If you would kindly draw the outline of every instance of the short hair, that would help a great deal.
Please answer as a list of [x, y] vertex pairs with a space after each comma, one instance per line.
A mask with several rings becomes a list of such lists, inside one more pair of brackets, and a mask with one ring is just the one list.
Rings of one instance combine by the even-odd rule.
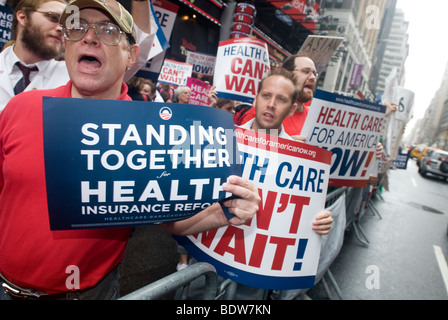
[[234, 100], [223, 98], [218, 98], [217, 103], [216, 101], [216, 106], [214, 107], [219, 108], [220, 108], [226, 104], [232, 102], [236, 101]]
[[292, 71], [287, 70], [283, 68], [276, 68], [271, 70], [269, 74], [264, 78], [262, 80], [260, 83], [259, 87], [258, 92], [260, 92], [266, 79], [267, 79], [273, 76], [281, 76], [289, 80], [293, 83], [294, 90], [293, 91], [292, 97], [291, 104], [295, 103], [299, 96], [300, 92], [297, 86], [298, 85], [296, 77]]
[[17, 35], [17, 29], [18, 21], [16, 15], [17, 11], [22, 11], [29, 17], [30, 13], [34, 12], [35, 11], [42, 5], [48, 2], [55, 1], [57, 1], [63, 3], [67, 5], [69, 1], [61, 0], [21, 0], [15, 7], [15, 13], [13, 19], [13, 26], [14, 36]]
[[177, 99], [181, 93], [182, 93], [187, 90], [188, 90], [192, 91], [191, 90], [189, 87], [185, 86], [180, 86], [174, 90], [174, 96], [176, 100], [177, 100]]
[[147, 79], [144, 79], [144, 84], [148, 84], [149, 85], [151, 89], [151, 93], [154, 94], [156, 93], [156, 85], [151, 81]]
[[287, 70], [293, 72], [295, 68], [295, 62], [296, 58], [301, 57], [309, 58], [309, 59], [313, 60], [310, 56], [310, 55], [304, 52], [301, 52], [290, 56], [283, 62], [282, 67], [282, 68]]

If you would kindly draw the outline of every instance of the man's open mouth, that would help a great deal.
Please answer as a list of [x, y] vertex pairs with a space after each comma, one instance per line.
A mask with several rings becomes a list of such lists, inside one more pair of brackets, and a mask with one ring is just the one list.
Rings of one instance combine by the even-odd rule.
[[274, 118], [273, 114], [266, 112], [264, 113], [263, 114], [263, 115], [265, 118], [272, 119]]
[[309, 84], [308, 84], [303, 87], [306, 88], [312, 91], [313, 91], [313, 85]]
[[78, 61], [79, 64], [86, 68], [92, 69], [95, 68], [100, 68], [102, 64], [96, 57], [88, 55], [82, 55]]

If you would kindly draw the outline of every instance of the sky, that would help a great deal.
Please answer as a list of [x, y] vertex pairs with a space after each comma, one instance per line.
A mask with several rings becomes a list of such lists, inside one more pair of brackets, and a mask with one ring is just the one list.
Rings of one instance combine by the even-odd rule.
[[448, 1], [444, 0], [398, 0], [397, 7], [403, 9], [405, 16], [405, 20], [409, 22], [409, 30], [408, 28], [410, 52], [405, 65], [406, 72], [404, 88], [411, 90], [415, 93], [414, 110], [414, 119], [408, 125], [411, 129], [417, 119], [423, 118], [424, 114], [436, 92], [440, 87], [443, 76], [448, 60], [447, 22], [448, 18]]

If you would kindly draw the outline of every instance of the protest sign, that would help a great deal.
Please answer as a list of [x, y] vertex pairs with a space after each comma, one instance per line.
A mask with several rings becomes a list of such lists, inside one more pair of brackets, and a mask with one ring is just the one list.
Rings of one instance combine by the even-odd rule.
[[160, 82], [176, 86], [185, 86], [187, 81], [187, 77], [191, 77], [192, 73], [192, 65], [190, 64], [179, 62], [173, 60], [165, 59], [158, 80]]
[[207, 76], [213, 76], [214, 72], [216, 58], [217, 57], [206, 54], [196, 52], [188, 51], [186, 61], [186, 63], [191, 63], [193, 66], [193, 73], [199, 74]]
[[11, 8], [4, 6], [0, 6], [0, 50], [4, 47], [5, 43], [6, 43], [12, 39], [13, 23], [14, 12]]
[[319, 212], [324, 209], [331, 158], [331, 153], [323, 149], [293, 141], [240, 128], [235, 128], [241, 158], [243, 176], [253, 182], [258, 188], [261, 199], [259, 210], [253, 220], [241, 226], [229, 226], [186, 237], [175, 237], [197, 260], [211, 263], [216, 269], [218, 274], [241, 284], [258, 288], [279, 290], [309, 288], [313, 287], [320, 253], [320, 237], [312, 229], [312, 221]]
[[336, 51], [345, 38], [341, 37], [327, 36], [313, 35], [309, 35], [299, 51], [299, 53], [304, 53], [308, 54], [310, 58], [314, 61], [316, 69], [318, 73], [322, 73], [327, 66], [330, 61], [332, 56], [336, 53]]
[[213, 83], [216, 87], [218, 97], [245, 102], [251, 103], [256, 96], [259, 84], [264, 77], [270, 72], [270, 65], [269, 56], [266, 43], [258, 39], [246, 38], [240, 38], [238, 39], [232, 39], [224, 41], [220, 41], [217, 54], [215, 71]]
[[407, 169], [407, 165], [409, 158], [409, 153], [404, 153], [406, 154], [400, 153], [399, 152], [396, 158], [395, 158], [390, 166], [391, 169], [400, 169], [405, 170]]
[[415, 95], [413, 91], [406, 89], [402, 87], [396, 87], [396, 96], [398, 97], [398, 101], [397, 110], [395, 113], [395, 119], [398, 121], [402, 121], [406, 123], [410, 120], [410, 117], [412, 112], [414, 100], [414, 95]]
[[166, 38], [164, 32], [161, 27], [157, 15], [159, 15], [159, 12], [156, 13], [152, 3], [150, 1], [150, 11], [151, 27], [152, 31], [156, 29], [156, 34], [153, 42], [151, 50], [148, 57], [149, 59], [147, 60], [151, 60], [154, 57], [158, 55], [169, 48], [170, 47], [169, 43]]
[[396, 111], [391, 114], [387, 120], [387, 129], [385, 142], [385, 146], [388, 154], [391, 159], [395, 159], [398, 155], [398, 151], [400, 146], [405, 129], [407, 123], [410, 119], [412, 112], [414, 100], [414, 92], [404, 88], [396, 86], [394, 89], [394, 95], [396, 98]]
[[[150, 52], [149, 61], [147, 61], [146, 65], [139, 70], [136, 76], [150, 79], [157, 80], [159, 74], [162, 66], [165, 55], [165, 51], [169, 46], [169, 41], [176, 18], [178, 9], [178, 6], [165, 0], [154, 0], [150, 2], [152, 6], [151, 11], [151, 18], [152, 28], [155, 23], [158, 23], [156, 37], [154, 41], [153, 47]], [[153, 19], [154, 15], [158, 19]], [[160, 33], [163, 32], [163, 38]]]
[[189, 104], [197, 105], [201, 105], [208, 106], [210, 103], [208, 96], [208, 92], [209, 92], [211, 86], [207, 83], [198, 79], [189, 77], [187, 80], [187, 82], [186, 86], [190, 88], [191, 92], [191, 94]]
[[233, 122], [230, 114], [217, 109], [192, 105], [86, 99], [51, 98], [45, 97], [43, 102], [44, 148], [48, 205], [51, 230], [59, 230], [130, 226], [166, 222], [187, 218], [225, 197], [230, 195], [223, 191], [221, 186], [231, 174], [241, 175], [239, 159], [231, 148], [236, 143], [233, 131]]
[[385, 89], [383, 94], [381, 97], [381, 103], [385, 104], [386, 103], [394, 104], [398, 104], [398, 99], [396, 95], [397, 94], [396, 89], [398, 87], [398, 83], [397, 74], [398, 73], [397, 68], [393, 68], [391, 72], [387, 77], [385, 80]]
[[329, 186], [346, 186], [361, 187], [367, 184], [370, 174], [377, 175], [376, 155], [375, 155], [386, 110], [385, 106], [351, 98], [323, 91], [317, 90], [314, 97], [301, 134], [306, 137], [308, 143], [327, 149], [332, 152], [332, 164]]

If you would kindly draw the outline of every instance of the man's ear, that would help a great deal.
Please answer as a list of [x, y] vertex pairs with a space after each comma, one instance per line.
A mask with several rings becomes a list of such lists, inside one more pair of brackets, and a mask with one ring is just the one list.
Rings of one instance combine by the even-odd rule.
[[298, 108], [298, 104], [296, 103], [294, 103], [291, 107], [289, 112], [287, 116], [288, 117], [292, 116], [297, 109]]
[[134, 44], [133, 46], [132, 44], [129, 50], [129, 55], [128, 59], [127, 68], [129, 68], [137, 61], [139, 54], [140, 50], [138, 45]]
[[22, 25], [20, 26], [25, 27], [28, 19], [26, 13], [22, 10], [20, 10], [16, 12], [16, 17], [19, 25]]
[[256, 94], [252, 103], [252, 107], [255, 108], [256, 111], [257, 100], [258, 94]]

